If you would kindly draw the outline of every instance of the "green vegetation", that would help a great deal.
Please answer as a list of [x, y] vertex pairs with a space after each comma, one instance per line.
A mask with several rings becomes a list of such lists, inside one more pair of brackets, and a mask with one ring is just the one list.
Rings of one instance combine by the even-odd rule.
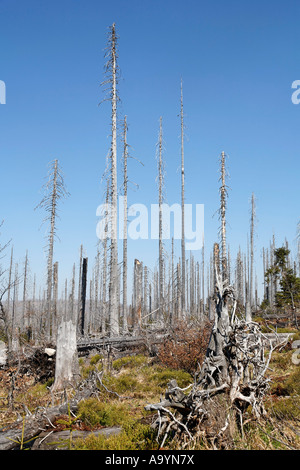
[[278, 308], [290, 307], [294, 310], [300, 303], [300, 278], [296, 276], [294, 270], [289, 265], [289, 258], [290, 250], [285, 247], [281, 247], [274, 250], [274, 256], [275, 258], [274, 263], [265, 273], [266, 282], [270, 282], [273, 278], [274, 281], [279, 281], [280, 289], [276, 294], [276, 303]]
[[[69, 448], [81, 450], [145, 450], [160, 449], [151, 424], [157, 416], [156, 412], [145, 411], [144, 407], [149, 403], [159, 402], [166, 390], [169, 381], [175, 379], [182, 389], [193, 383], [193, 376], [181, 369], [173, 369], [161, 363], [158, 358], [154, 359], [141, 354], [124, 357], [114, 361], [108, 366], [101, 355], [97, 354], [89, 358], [80, 358], [82, 377], [87, 377], [89, 372], [99, 371], [98, 392], [96, 396], [80, 401], [76, 416], [60, 416], [54, 424], [60, 428], [70, 430]], [[266, 418], [258, 423], [252, 415], [250, 406], [241, 428], [235, 431], [233, 449], [253, 450], [264, 449], [272, 450], [293, 448], [300, 449], [299, 425], [300, 421], [300, 367], [293, 364], [291, 358], [293, 351], [290, 343], [284, 348], [273, 352], [269, 370], [270, 386], [265, 403], [267, 414]], [[8, 411], [4, 420], [4, 407], [2, 402], [1, 415], [2, 423], [15, 420], [15, 413], [23, 414], [23, 403], [32, 411], [39, 406], [47, 406], [52, 398], [49, 391], [50, 381], [46, 384], [33, 383], [29, 381], [15, 393], [15, 411]], [[201, 450], [211, 448], [211, 444], [207, 443], [200, 436], [190, 445], [190, 449]], [[72, 439], [72, 429], [90, 430], [90, 434], [84, 439]], [[107, 428], [119, 428], [117, 433], [108, 436], [95, 434], [96, 429]], [[177, 441], [165, 440], [164, 449], [177, 449]], [[2, 380], [2, 396], [8, 393], [3, 389], [5, 380]]]
[[77, 450], [150, 450], [159, 448], [155, 440], [155, 436], [149, 425], [145, 425], [132, 420], [122, 424], [123, 428], [120, 434], [113, 435], [106, 437], [101, 435], [97, 436], [93, 434], [89, 435], [85, 440], [77, 440], [74, 449]]

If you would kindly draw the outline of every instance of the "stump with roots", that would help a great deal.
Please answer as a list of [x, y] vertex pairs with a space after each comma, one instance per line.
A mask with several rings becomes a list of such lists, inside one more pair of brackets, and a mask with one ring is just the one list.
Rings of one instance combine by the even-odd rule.
[[243, 423], [246, 412], [257, 419], [265, 414], [264, 405], [264, 397], [269, 385], [265, 375], [268, 367], [273, 349], [272, 342], [267, 346], [268, 354], [264, 354], [266, 339], [257, 323], [235, 317], [236, 304], [233, 288], [223, 281], [220, 273], [216, 272], [216, 290], [215, 294], [216, 308], [215, 321], [212, 330], [205, 358], [200, 371], [195, 376], [194, 383], [185, 389], [180, 389], [174, 379], [169, 383], [164, 398], [160, 403], [147, 405], [145, 410], [157, 410], [158, 416], [152, 426], [157, 429], [157, 439], [162, 448], [167, 438], [174, 439], [182, 449], [188, 447], [192, 448], [199, 440], [211, 448], [230, 448], [233, 442], [233, 435], [238, 429], [243, 434]]

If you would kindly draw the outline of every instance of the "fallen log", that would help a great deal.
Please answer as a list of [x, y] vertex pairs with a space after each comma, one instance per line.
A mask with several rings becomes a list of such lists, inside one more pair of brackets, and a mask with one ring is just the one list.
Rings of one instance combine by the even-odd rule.
[[92, 338], [82, 338], [77, 341], [77, 349], [79, 353], [83, 353], [93, 349], [105, 349], [109, 347], [118, 349], [120, 351], [128, 350], [131, 348], [144, 346], [151, 353], [153, 348], [158, 344], [160, 344], [166, 336], [166, 332], [158, 331], [160, 332], [151, 331], [151, 333], [147, 333], [136, 336], [120, 336], [114, 337]]
[[84, 439], [90, 435], [99, 436], [109, 437], [113, 435], [121, 434], [122, 428], [115, 426], [113, 427], [103, 428], [92, 431], [73, 430], [72, 433], [68, 430], [60, 431], [55, 432], [51, 431], [42, 432], [34, 442], [30, 450], [69, 450], [72, 445], [76, 440], [80, 439]]
[[[49, 408], [41, 408], [31, 415], [25, 417], [9, 426], [0, 429], [0, 450], [11, 450], [16, 448], [20, 448], [21, 444], [36, 438], [39, 434], [50, 426], [54, 427], [52, 423], [57, 416], [68, 413], [68, 404], [66, 403], [62, 405]], [[75, 412], [78, 406], [78, 402], [74, 403], [70, 402], [69, 405], [71, 411]]]
[[97, 387], [94, 375], [90, 375], [85, 381], [78, 385], [75, 395], [71, 400], [66, 401], [62, 404], [50, 407], [40, 407], [33, 413], [31, 413], [27, 410], [26, 416], [12, 424], [6, 426], [0, 429], [0, 450], [10, 450], [20, 448], [24, 443], [35, 439], [41, 432], [54, 427], [53, 423], [56, 417], [70, 413], [76, 413], [79, 404], [82, 400], [86, 399], [95, 394]]

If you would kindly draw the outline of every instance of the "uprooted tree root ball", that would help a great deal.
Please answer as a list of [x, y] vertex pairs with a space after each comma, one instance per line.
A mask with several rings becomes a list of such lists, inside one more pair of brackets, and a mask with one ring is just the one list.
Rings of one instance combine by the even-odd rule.
[[[274, 347], [271, 342], [261, 331], [260, 327], [257, 323], [237, 318], [235, 314], [236, 303], [232, 287], [226, 285], [226, 281], [222, 280], [220, 273], [216, 270], [216, 314], [205, 358], [199, 373], [195, 375], [194, 383], [184, 389], [179, 388], [175, 380], [171, 381], [165, 394], [165, 399], [159, 403], [147, 405], [145, 410], [157, 410], [158, 416], [153, 426], [156, 430], [162, 447], [167, 439], [173, 439], [180, 442], [181, 447], [191, 446], [199, 439], [207, 443], [213, 448], [231, 448], [234, 433], [238, 430], [243, 433], [243, 421], [251, 415], [255, 420], [265, 415], [264, 398], [270, 384], [266, 374]], [[229, 316], [229, 305], [232, 311]]]

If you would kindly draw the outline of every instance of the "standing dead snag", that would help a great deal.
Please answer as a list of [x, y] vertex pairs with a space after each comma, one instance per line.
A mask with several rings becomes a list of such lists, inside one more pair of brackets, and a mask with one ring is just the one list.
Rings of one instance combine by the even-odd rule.
[[164, 270], [163, 247], [163, 198], [164, 176], [164, 162], [162, 156], [163, 145], [162, 128], [162, 117], [160, 117], [159, 137], [158, 144], [158, 169], [159, 203], [159, 275], [159, 285], [158, 287], [159, 291], [158, 306], [159, 310], [158, 312], [159, 320], [161, 321], [163, 317], [164, 301]]
[[48, 253], [47, 264], [47, 314], [45, 330], [46, 331], [46, 335], [50, 340], [52, 332], [51, 330], [52, 314], [53, 274], [53, 265], [54, 243], [56, 232], [56, 222], [58, 215], [57, 213], [58, 209], [58, 201], [63, 198], [65, 198], [70, 194], [66, 191], [65, 187], [63, 175], [57, 159], [50, 163], [50, 167], [48, 180], [44, 187], [45, 191], [44, 197], [36, 208], [43, 208], [48, 214], [44, 220], [50, 223], [50, 228], [48, 236], [48, 244], [47, 249]]
[[142, 284], [143, 264], [139, 260], [135, 259], [134, 264], [134, 284], [133, 291], [134, 289], [133, 296], [133, 331], [138, 334], [140, 331], [142, 324]]
[[81, 283], [80, 309], [79, 313], [80, 315], [80, 331], [82, 336], [85, 336], [86, 326], [85, 310], [86, 304], [86, 296], [87, 278], [87, 274], [88, 258], [83, 256], [82, 261]]
[[118, 297], [118, 265], [117, 220], [117, 155], [117, 107], [118, 95], [117, 91], [118, 75], [119, 68], [117, 63], [118, 53], [116, 27], [114, 22], [109, 31], [108, 43], [106, 57], [108, 59], [105, 67], [106, 79], [102, 84], [108, 86], [108, 97], [103, 100], [111, 102], [111, 129], [110, 166], [110, 210], [111, 214], [110, 221], [111, 238], [110, 243], [110, 269], [109, 292], [109, 334], [116, 337], [119, 333]]
[[220, 207], [221, 229], [220, 227], [221, 235], [221, 258], [222, 272], [223, 280], [228, 277], [227, 274], [227, 261], [226, 238], [226, 213], [227, 201], [226, 203], [227, 197], [227, 186], [225, 182], [226, 174], [225, 162], [226, 156], [224, 151], [222, 151], [220, 161], [221, 168], [220, 169], [221, 175], [220, 179], [222, 183], [220, 189]]
[[181, 224], [182, 228], [181, 241], [181, 257], [182, 261], [181, 268], [182, 266], [181, 279], [181, 301], [182, 317], [185, 317], [186, 302], [185, 295], [185, 276], [186, 278], [185, 271], [185, 262], [186, 258], [185, 251], [185, 216], [184, 205], [185, 203], [184, 186], [185, 175], [184, 170], [184, 127], [183, 98], [183, 94], [182, 79], [181, 82], [181, 109], [180, 113], [181, 125]]

